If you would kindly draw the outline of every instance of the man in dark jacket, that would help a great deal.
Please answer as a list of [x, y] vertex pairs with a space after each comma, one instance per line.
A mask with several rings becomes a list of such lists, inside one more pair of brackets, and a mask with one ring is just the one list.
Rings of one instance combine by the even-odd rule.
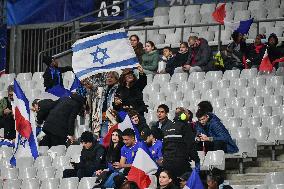
[[202, 110], [198, 110], [196, 113], [196, 117], [197, 117], [199, 121], [197, 122], [195, 127], [197, 132], [197, 140], [199, 144], [199, 148], [202, 150], [203, 143], [204, 141], [206, 151], [209, 151], [222, 150], [226, 153], [234, 153], [238, 152], [238, 148], [235, 143], [232, 139], [228, 131], [217, 116], [212, 113], [208, 113]]
[[71, 140], [72, 141], [74, 140], [73, 135], [74, 135], [75, 121], [77, 116], [81, 110], [84, 104], [85, 100], [82, 96], [76, 94], [72, 94], [71, 97], [63, 97], [59, 99], [56, 105], [50, 112], [43, 126], [43, 132], [46, 134], [40, 142], [41, 147], [42, 146], [50, 146], [48, 147], [59, 145], [63, 145], [65, 144], [67, 139]]
[[44, 84], [45, 90], [47, 90], [57, 85], [63, 86], [63, 82], [62, 73], [69, 71], [73, 71], [73, 68], [69, 66], [62, 67], [58, 67], [58, 60], [55, 59], [51, 57], [44, 57], [43, 63], [44, 62], [47, 66], [47, 67], [43, 75], [44, 80]]
[[208, 44], [207, 40], [202, 38], [198, 38], [195, 36], [190, 36], [188, 40], [189, 45], [190, 47], [188, 53], [188, 59], [186, 63], [182, 66], [182, 68], [184, 71], [188, 71], [190, 73], [195, 72], [208, 71], [212, 70], [213, 55], [210, 47]]
[[43, 123], [46, 119], [47, 118], [50, 111], [51, 110], [54, 108], [57, 102], [50, 99], [45, 99], [39, 100], [41, 99], [35, 99], [32, 104], [32, 110], [37, 113], [36, 120], [37, 124], [43, 124]]
[[7, 139], [11, 140], [16, 138], [15, 122], [14, 117], [12, 110], [12, 106], [11, 103], [13, 100], [13, 95], [14, 89], [13, 85], [9, 85], [7, 91], [8, 89], [8, 97], [4, 97], [4, 98], [0, 100], [0, 128], [4, 128], [4, 138]]
[[175, 178], [180, 175], [191, 170], [190, 163], [191, 160], [195, 161], [196, 168], [200, 168], [200, 161], [197, 152], [195, 148], [194, 137], [195, 137], [193, 133], [191, 128], [188, 123], [189, 115], [187, 110], [183, 108], [179, 108], [177, 112], [175, 117], [174, 122], [171, 126], [167, 127], [164, 134], [163, 147], [163, 167], [167, 170], [171, 171]]
[[148, 128], [149, 130], [149, 126], [148, 126], [144, 117], [142, 118], [137, 111], [136, 111], [132, 109], [128, 112], [129, 117], [130, 117], [133, 124], [135, 124], [136, 128], [137, 128], [141, 138], [141, 133], [143, 130]]
[[105, 149], [99, 144], [97, 142], [94, 138], [92, 133], [88, 131], [86, 131], [82, 133], [81, 137], [81, 141], [80, 141], [83, 147], [82, 152], [81, 150], [80, 162], [78, 163], [72, 163], [73, 168], [75, 169], [68, 169], [64, 170], [63, 174], [63, 178], [73, 177], [77, 177], [80, 179], [84, 177], [91, 177], [95, 171], [100, 170], [102, 170], [106, 168], [105, 154]]
[[169, 109], [167, 105], [163, 104], [162, 104], [158, 106], [157, 112], [157, 116], [158, 120], [154, 126], [153, 124], [153, 128], [157, 128], [155, 129], [159, 130], [159, 134], [157, 134], [157, 138], [158, 140], [162, 140], [166, 131], [166, 129], [172, 127], [173, 124], [171, 120], [168, 119], [168, 117]]

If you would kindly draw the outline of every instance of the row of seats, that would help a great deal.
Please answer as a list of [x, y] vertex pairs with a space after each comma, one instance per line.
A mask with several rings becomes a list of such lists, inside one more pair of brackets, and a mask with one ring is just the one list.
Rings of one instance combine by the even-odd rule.
[[[161, 7], [157, 7], [154, 12], [153, 23], [153, 27], [160, 26], [191, 25], [199, 24], [214, 23], [211, 15], [216, 8], [216, 4], [211, 4], [193, 5], [183, 6]], [[267, 19], [284, 18], [284, 3], [280, 2], [280, 0], [268, 0], [264, 1], [236, 2], [231, 3], [227, 1], [226, 6], [226, 21], [236, 21], [245, 20], [252, 18], [259, 20]], [[179, 28], [152, 30], [147, 30], [147, 39], [153, 41], [159, 49], [165, 46], [170, 46], [174, 48], [178, 47], [180, 41], [187, 41], [189, 35], [201, 36], [209, 41], [209, 45], [217, 45], [218, 37], [218, 26], [203, 26], [201, 27], [190, 27], [184, 28], [183, 35], [183, 40], [181, 37], [182, 30]], [[261, 22], [259, 26], [259, 32], [267, 35], [268, 37], [271, 33], [275, 33], [279, 38], [279, 42], [284, 40], [283, 31], [283, 25], [284, 21], [277, 21], [275, 22]], [[222, 26], [221, 37], [222, 44], [226, 45], [231, 42], [231, 31]], [[146, 37], [145, 31], [138, 29], [143, 29], [143, 26], [134, 26], [129, 29], [137, 29], [140, 31], [129, 31], [129, 35], [136, 34], [140, 37], [141, 41], [144, 42]], [[253, 42], [257, 34], [257, 25], [253, 23], [248, 35], [248, 41], [249, 43]]]
[[96, 184], [97, 177], [86, 177], [82, 178], [79, 182], [79, 178], [75, 177], [71, 177], [73, 178], [65, 178], [61, 180], [58, 178], [47, 178], [43, 180], [40, 180], [36, 178], [24, 179], [12, 179], [0, 180], [0, 188], [7, 189], [88, 189], [93, 188]]

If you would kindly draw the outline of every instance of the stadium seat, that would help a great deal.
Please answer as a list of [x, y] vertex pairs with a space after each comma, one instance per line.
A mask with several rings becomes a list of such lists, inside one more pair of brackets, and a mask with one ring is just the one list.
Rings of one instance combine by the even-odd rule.
[[70, 166], [70, 156], [56, 156], [53, 161], [52, 165], [57, 168], [60, 167], [66, 166]]
[[270, 106], [261, 106], [263, 107], [259, 107], [259, 115], [262, 116], [271, 116], [272, 114], [272, 107]]
[[[247, 98], [249, 99], [254, 98], [254, 97], [256, 93], [256, 89], [253, 87], [242, 88], [240, 85], [238, 88], [237, 94], [239, 94], [236, 96], [241, 97]], [[240, 84], [242, 83], [237, 83]]]
[[243, 119], [242, 125], [250, 128], [260, 127], [262, 125], [262, 121], [261, 117], [257, 116], [252, 116], [254, 117], [248, 117]]
[[274, 184], [284, 184], [284, 172], [270, 172], [272, 173], [268, 173], [265, 178], [264, 183], [265, 184], [269, 185]]
[[267, 127], [262, 127], [264, 126], [260, 127], [251, 128], [251, 133], [253, 138], [256, 138], [257, 141], [263, 143], [268, 142], [269, 134], [269, 128]]
[[55, 167], [38, 167], [37, 172], [37, 178], [41, 179], [42, 180], [50, 178], [54, 178], [55, 177], [56, 169]]
[[250, 79], [249, 86], [252, 87], [256, 87], [254, 88], [261, 87], [262, 87], [266, 85], [266, 78], [264, 77], [257, 77], [253, 78], [251, 81]]
[[258, 72], [259, 71], [255, 68], [251, 68], [253, 69], [246, 69], [242, 70], [241, 75], [240, 73], [240, 78], [245, 78], [249, 79], [254, 78], [257, 76]]
[[212, 3], [210, 4], [202, 4], [200, 8], [200, 12], [201, 14], [208, 13], [212, 14], [212, 12], [214, 12], [216, 5], [217, 4]]
[[165, 38], [165, 42], [164, 42], [166, 46], [171, 46], [173, 48], [178, 48], [180, 44], [181, 40], [181, 35], [178, 33], [167, 33]]
[[246, 186], [244, 185], [232, 185], [230, 186], [234, 189], [246, 189]]
[[167, 16], [169, 13], [169, 7], [157, 7], [156, 9], [155, 7], [154, 13], [154, 17], [159, 16]]
[[237, 139], [246, 139], [251, 137], [249, 137], [250, 135], [250, 129], [247, 127], [240, 127], [236, 128], [236, 130], [237, 132], [235, 136], [236, 138]]
[[[35, 178], [37, 174], [37, 171], [35, 167], [22, 167], [20, 168], [19, 169], [19, 177], [20, 179], [24, 179]], [[18, 162], [17, 164], [19, 164]]]
[[195, 89], [202, 91], [206, 91], [212, 89], [212, 81], [204, 80], [198, 83], [197, 84], [195, 87]]
[[265, 4], [264, 3], [263, 1], [250, 1], [249, 3], [248, 10], [253, 10], [264, 9]]
[[220, 89], [225, 89], [230, 87], [230, 80], [226, 79], [221, 79], [223, 80], [214, 81], [212, 84], [214, 85], [211, 87], [215, 88]]
[[265, 0], [264, 3], [265, 3], [265, 7], [268, 8], [275, 8], [280, 7], [280, 3], [281, 5], [280, 1], [282, 0]]
[[48, 148], [49, 150], [48, 146], [38, 146], [38, 152], [40, 156], [47, 156], [48, 154]]
[[59, 189], [73, 189], [78, 187], [79, 182], [79, 178], [77, 177], [72, 177], [70, 178], [63, 178], [61, 181]]
[[186, 73], [174, 73], [171, 78], [170, 80], [171, 82], [175, 82], [179, 84], [180, 82], [184, 82], [187, 81], [188, 77], [188, 74]]
[[19, 168], [2, 168], [1, 171], [1, 178], [4, 179], [17, 179], [19, 174]]
[[22, 183], [21, 189], [39, 189], [40, 187], [40, 181], [38, 179], [34, 178], [30, 179], [24, 179]]
[[234, 12], [238, 10], [246, 10], [248, 7], [248, 2], [233, 2], [232, 9]]
[[[260, 30], [265, 31], [265, 32], [269, 30], [269, 28], [274, 27], [275, 23], [273, 22], [260, 22], [259, 26]], [[269, 15], [268, 16], [269, 18]]]
[[66, 146], [64, 145], [59, 145], [57, 146], [52, 146], [49, 150], [50, 152], [55, 153], [56, 153], [56, 156], [64, 156], [66, 153]]
[[66, 155], [67, 156], [73, 157], [71, 156], [75, 155], [79, 154], [80, 155], [82, 150], [82, 146], [80, 145], [71, 145], [67, 148]]
[[282, 126], [278, 126], [280, 127], [276, 127], [274, 131], [274, 139], [278, 141], [282, 141], [283, 143], [284, 139], [284, 127]]
[[32, 167], [34, 163], [34, 158], [32, 157], [21, 157], [17, 158], [17, 163], [16, 167], [19, 168], [23, 168]]
[[13, 148], [12, 147], [2, 146], [1, 145], [0, 152], [0, 156], [3, 158], [11, 158], [13, 154]]
[[185, 7], [185, 13], [184, 11], [185, 16], [199, 14], [200, 10], [200, 5], [189, 5]]
[[169, 82], [170, 78], [171, 78], [169, 74], [158, 74], [156, 75], [155, 75], [153, 79], [153, 83], [160, 83]]
[[232, 118], [227, 118], [227, 122], [228, 124], [224, 126], [231, 128], [235, 128], [243, 126], [242, 125], [242, 119], [238, 117], [230, 117]]
[[184, 100], [191, 100], [189, 101], [194, 100], [198, 99], [198, 101], [201, 97], [201, 94], [199, 90], [192, 90], [194, 91], [190, 91], [189, 94], [188, 94], [184, 96]]
[[217, 89], [211, 89], [202, 94], [202, 99], [206, 99], [210, 101], [213, 99], [218, 98], [219, 94], [219, 90]]
[[225, 102], [225, 98], [216, 98], [218, 99], [213, 99], [212, 104], [215, 110], [215, 107], [217, 109], [222, 108], [226, 106]]
[[268, 15], [267, 18], [270, 19], [274, 19], [283, 17], [284, 15], [283, 10], [284, 12], [284, 8], [274, 8], [273, 11], [268, 11]]
[[237, 96], [237, 90], [232, 88], [228, 88], [224, 90], [219, 94], [219, 97], [224, 98], [232, 98]]
[[166, 98], [165, 93], [158, 93], [155, 95], [151, 95], [149, 98], [150, 102], [154, 102], [153, 103], [161, 101], [166, 101]]
[[0, 169], [5, 168], [10, 168], [11, 166], [10, 162], [11, 158], [1, 158], [0, 163]]
[[81, 179], [79, 184], [78, 189], [88, 189], [92, 188], [96, 185], [96, 181], [98, 179], [95, 177], [85, 177]]
[[194, 90], [195, 86], [193, 82], [183, 82], [182, 84], [178, 85], [178, 91], [183, 91], [181, 92], [186, 93], [186, 91], [190, 91]]
[[239, 149], [239, 152], [235, 153], [238, 154], [245, 158], [248, 157], [257, 157], [257, 142], [255, 138], [241, 138], [243, 139], [238, 139], [237, 138], [236, 143]]
[[20, 189], [21, 187], [22, 180], [18, 179], [8, 179], [4, 181], [3, 185], [3, 189]]
[[50, 167], [52, 165], [52, 161], [50, 156], [39, 156], [35, 161], [35, 162], [34, 166], [38, 168], [43, 167]]
[[262, 106], [264, 103], [264, 97], [259, 96], [251, 97], [247, 96], [246, 101], [246, 106], [251, 107], [255, 107]]
[[270, 96], [274, 94], [274, 88], [270, 86], [262, 86], [264, 87], [260, 87], [256, 88], [256, 94], [257, 96], [261, 96], [265, 97], [266, 96]]
[[58, 187], [60, 183], [60, 179], [58, 178], [46, 178], [48, 179], [43, 179], [41, 184], [41, 188], [39, 189], [58, 189]]
[[223, 72], [221, 71], [210, 71], [206, 73], [205, 78], [207, 80], [212, 81], [216, 81], [221, 80], [223, 76]]
[[267, 15], [267, 12], [269, 12], [265, 9], [253, 9], [255, 10], [251, 10], [251, 18], [254, 18], [259, 20], [262, 19], [266, 19]]
[[235, 88], [238, 89], [247, 87], [248, 83], [248, 80], [245, 78], [237, 78], [230, 81], [230, 86], [231, 88]]
[[251, 14], [250, 10], [237, 10], [235, 13], [234, 19], [235, 23], [237, 21], [247, 20], [249, 19]]
[[205, 72], [194, 72], [190, 74], [188, 78], [188, 81], [190, 81], [194, 82], [203, 80], [205, 76]]
[[204, 167], [208, 167], [208, 170], [214, 168], [214, 167], [219, 169], [221, 170], [225, 170], [225, 156], [224, 151], [220, 150], [216, 150], [218, 151], [208, 151], [205, 157], [203, 165]]
[[25, 80], [26, 81], [30, 81], [32, 78], [32, 73], [30, 72], [28, 73], [19, 73], [17, 76], [17, 81], [21, 81]]
[[223, 75], [223, 79], [227, 79], [231, 80], [233, 78], [239, 78], [240, 76], [240, 70], [236, 70], [238, 69], [234, 70], [226, 70]]
[[267, 105], [274, 106], [279, 106], [283, 105], [283, 96], [277, 95], [278, 96], [274, 95], [273, 96], [267, 97], [264, 98], [264, 105], [269, 106]]

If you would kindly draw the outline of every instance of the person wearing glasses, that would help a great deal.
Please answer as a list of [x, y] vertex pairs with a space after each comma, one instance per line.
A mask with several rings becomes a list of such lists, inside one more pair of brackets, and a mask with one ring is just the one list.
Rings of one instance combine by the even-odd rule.
[[4, 128], [4, 138], [10, 140], [12, 140], [16, 138], [15, 123], [14, 117], [13, 115], [11, 102], [14, 100], [13, 97], [14, 89], [13, 85], [9, 85], [7, 89], [8, 93], [8, 96], [0, 100], [0, 128]]
[[199, 38], [196, 36], [190, 36], [188, 40], [189, 47], [188, 54], [188, 59], [186, 63], [182, 65], [182, 70], [186, 72], [192, 73], [193, 72], [198, 72], [209, 71], [213, 69], [213, 55], [210, 47], [207, 40], [203, 38]]

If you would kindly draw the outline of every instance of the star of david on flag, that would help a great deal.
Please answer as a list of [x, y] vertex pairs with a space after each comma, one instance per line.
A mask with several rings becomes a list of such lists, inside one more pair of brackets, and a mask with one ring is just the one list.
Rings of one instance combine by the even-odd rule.
[[97, 63], [98, 62], [103, 65], [105, 60], [109, 58], [110, 58], [107, 54], [107, 48], [105, 48], [103, 49], [98, 46], [97, 47], [97, 48], [95, 52], [91, 53], [94, 57], [93, 63]]
[[139, 63], [135, 53], [129, 41], [128, 36], [124, 29], [119, 29], [117, 30], [111, 31], [99, 34], [79, 40], [74, 43], [72, 47], [73, 54], [72, 59], [72, 65], [74, 72], [80, 81], [97, 73], [106, 72], [136, 67]]

